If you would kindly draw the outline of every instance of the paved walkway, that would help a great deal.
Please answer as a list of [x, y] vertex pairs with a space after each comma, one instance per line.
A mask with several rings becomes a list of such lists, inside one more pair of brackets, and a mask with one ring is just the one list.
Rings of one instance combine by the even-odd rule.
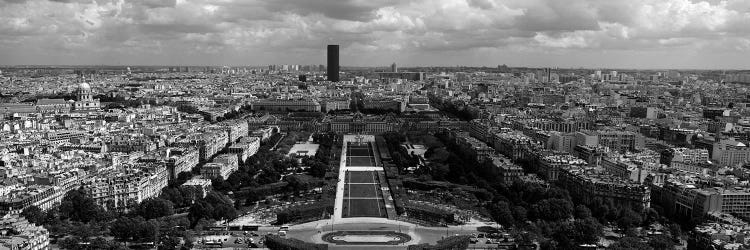
[[[405, 249], [406, 245], [425, 243], [435, 244], [439, 240], [450, 235], [470, 233], [480, 226], [489, 225], [475, 221], [467, 225], [461, 226], [439, 227], [425, 227], [410, 223], [386, 218], [372, 217], [364, 217], [344, 218], [342, 209], [345, 194], [346, 176], [347, 171], [383, 171], [382, 166], [366, 167], [346, 167], [347, 143], [358, 141], [355, 135], [345, 135], [341, 154], [334, 213], [331, 219], [322, 220], [290, 226], [289, 236], [308, 242], [321, 243], [327, 243], [322, 240], [323, 235], [330, 232], [353, 230], [358, 231], [366, 230], [379, 231], [392, 231], [406, 233], [413, 239], [403, 245], [391, 246], [353, 246], [349, 245], [341, 246], [329, 244], [332, 249], [381, 249], [385, 248], [392, 249]], [[374, 135], [364, 135], [361, 140], [367, 142], [374, 142]], [[393, 199], [389, 196], [385, 197], [386, 206], [393, 206]]]
[[[343, 218], [343, 204], [345, 196], [346, 174], [347, 172], [364, 171], [383, 171], [382, 166], [369, 166], [365, 167], [359, 166], [347, 166], [347, 156], [348, 142], [359, 142], [361, 138], [361, 142], [374, 142], [376, 138], [372, 135], [360, 135], [360, 139], [357, 135], [344, 135], [341, 152], [337, 187], [333, 218], [334, 223], [356, 223], [356, 221], [361, 221], [371, 218], [366, 217], [348, 218]], [[392, 200], [386, 200], [386, 207], [392, 206]]]

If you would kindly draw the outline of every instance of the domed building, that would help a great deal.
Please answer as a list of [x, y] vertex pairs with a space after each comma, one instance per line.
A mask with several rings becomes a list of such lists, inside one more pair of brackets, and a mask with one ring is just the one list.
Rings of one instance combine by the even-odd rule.
[[100, 110], [101, 106], [99, 99], [93, 99], [93, 92], [90, 85], [85, 82], [80, 83], [76, 92], [77, 96], [77, 100], [74, 104], [74, 109], [78, 111], [81, 110]]

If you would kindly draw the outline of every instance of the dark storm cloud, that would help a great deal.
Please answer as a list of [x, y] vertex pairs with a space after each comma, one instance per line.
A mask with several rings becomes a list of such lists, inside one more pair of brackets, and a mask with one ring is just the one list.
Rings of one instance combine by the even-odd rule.
[[29, 0], [4, 0], [0, 1], [1, 2], [15, 4], [24, 3], [28, 1]]
[[174, 7], [175, 7], [177, 1], [175, 0], [140, 0], [139, 2], [144, 6], [151, 8]]
[[[622, 51], [650, 53], [660, 50], [694, 54], [732, 51], [729, 60], [739, 64], [748, 64], [738, 57], [750, 51], [750, 1], [742, 0], [421, 0], [411, 1], [383, 0], [75, 0], [0, 0], [0, 63], [9, 63], [5, 56], [20, 51], [42, 51], [51, 55], [85, 55], [70, 59], [85, 62], [98, 58], [84, 56], [95, 52], [108, 58], [123, 55], [148, 62], [173, 58], [210, 58], [219, 62], [224, 58], [258, 64], [273, 63], [261, 60], [276, 60], [274, 53], [301, 60], [296, 64], [320, 59], [321, 48], [330, 43], [340, 44], [344, 51], [364, 59], [369, 57], [387, 60], [387, 56], [413, 55], [408, 61], [431, 63], [434, 55], [451, 54], [447, 60], [472, 61], [484, 55], [488, 58], [504, 58], [498, 54], [511, 52], [519, 55], [539, 53], [567, 54], [576, 60], [612, 60], [605, 57], [586, 57], [598, 51]], [[29, 57], [28, 60], [46, 60], [42, 57]], [[190, 57], [176, 56], [190, 52]], [[649, 60], [659, 61], [659, 57], [653, 56]]]
[[477, 8], [484, 9], [492, 9], [494, 6], [491, 0], [467, 0], [470, 6]]
[[400, 2], [397, 0], [339, 0], [335, 1], [325, 0], [288, 0], [284, 1], [266, 0], [265, 5], [270, 11], [277, 12], [291, 12], [303, 15], [316, 14], [321, 14], [327, 17], [335, 19], [354, 21], [366, 21], [371, 20], [376, 17], [374, 12], [380, 8]]
[[546, 1], [545, 4], [535, 6], [525, 10], [524, 15], [517, 19], [517, 28], [532, 31], [562, 31], [585, 30], [599, 30], [598, 20], [596, 14], [591, 11], [597, 9], [586, 1], [570, 0], [572, 1]]
[[91, 3], [94, 1], [92, 0], [48, 0], [52, 2], [63, 3]]

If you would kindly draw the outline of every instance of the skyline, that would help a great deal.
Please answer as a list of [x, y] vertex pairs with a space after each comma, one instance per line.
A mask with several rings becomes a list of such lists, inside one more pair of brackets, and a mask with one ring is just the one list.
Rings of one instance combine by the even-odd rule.
[[286, 1], [282, 2], [252, 1], [148, 1], [130, 2], [110, 0], [29, 1], [19, 0], [0, 0], [0, 65], [257, 65], [280, 64], [325, 64], [325, 45], [340, 44], [341, 65], [352, 67], [386, 66], [394, 62], [405, 67], [424, 66], [492, 66], [505, 64], [512, 67], [607, 68], [638, 69], [750, 69], [750, 63], [742, 57], [750, 50], [750, 3], [739, 0], [717, 1], [680, 0], [596, 1], [586, 0], [564, 1], [469, 0], [415, 1]]

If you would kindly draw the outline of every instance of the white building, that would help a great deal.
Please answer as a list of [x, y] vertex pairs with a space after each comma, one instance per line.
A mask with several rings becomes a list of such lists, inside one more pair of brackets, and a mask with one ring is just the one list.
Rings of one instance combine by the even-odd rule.
[[220, 177], [225, 180], [229, 177], [229, 175], [238, 169], [238, 157], [233, 154], [221, 154], [215, 158], [213, 162], [207, 163], [201, 168], [201, 174], [205, 177], [211, 179], [218, 178]]
[[722, 165], [729, 166], [733, 166], [741, 164], [747, 162], [750, 155], [750, 147], [733, 139], [722, 140], [718, 142], [713, 145], [713, 153], [712, 160], [716, 163]]
[[4, 229], [0, 231], [0, 249], [21, 250], [44, 250], [49, 249], [49, 232], [44, 227], [33, 224], [23, 217], [19, 215], [8, 214], [0, 218], [0, 228]]

